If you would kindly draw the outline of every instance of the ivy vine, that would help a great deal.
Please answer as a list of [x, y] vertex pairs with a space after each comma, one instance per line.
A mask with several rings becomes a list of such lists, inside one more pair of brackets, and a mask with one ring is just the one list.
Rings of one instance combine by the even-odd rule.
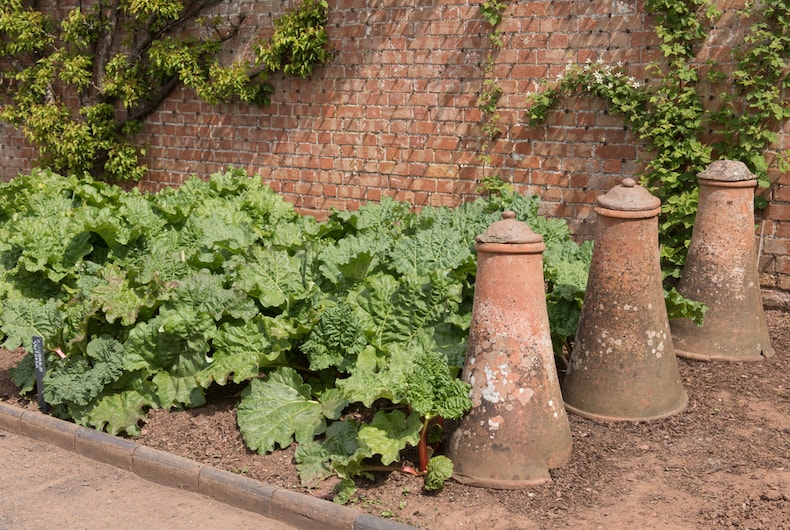
[[486, 164], [491, 164], [491, 157], [489, 151], [491, 144], [502, 132], [498, 107], [498, 102], [504, 91], [493, 74], [495, 63], [495, 52], [503, 47], [501, 32], [499, 25], [503, 18], [503, 12], [507, 6], [499, 0], [484, 0], [481, 4], [479, 9], [480, 13], [490, 28], [488, 36], [493, 48], [486, 55], [482, 88], [477, 100], [477, 105], [481, 113], [481, 129], [484, 139], [480, 151], [480, 160]]
[[[562, 99], [573, 94], [590, 94], [606, 101], [611, 110], [621, 114], [634, 133], [654, 155], [641, 174], [642, 182], [663, 201], [659, 232], [663, 271], [669, 283], [680, 276], [690, 240], [698, 199], [697, 174], [708, 166], [712, 160], [725, 158], [743, 161], [758, 178], [759, 186], [769, 187], [767, 150], [777, 139], [777, 129], [790, 115], [790, 107], [782, 92], [790, 85], [788, 62], [790, 55], [790, 5], [784, 0], [769, 0], [747, 4], [739, 14], [746, 25], [741, 43], [733, 48], [731, 61], [702, 63], [694, 59], [720, 14], [715, 4], [707, 0], [647, 0], [646, 9], [656, 17], [655, 31], [661, 42], [663, 65], [654, 64], [649, 68], [656, 81], [648, 86], [629, 76], [626, 66], [605, 64], [601, 61], [569, 66], [565, 73], [528, 97], [528, 116], [531, 124], [544, 123], [549, 110], [556, 107]], [[783, 171], [787, 167], [781, 154], [775, 162]], [[766, 203], [758, 199], [758, 207]]]

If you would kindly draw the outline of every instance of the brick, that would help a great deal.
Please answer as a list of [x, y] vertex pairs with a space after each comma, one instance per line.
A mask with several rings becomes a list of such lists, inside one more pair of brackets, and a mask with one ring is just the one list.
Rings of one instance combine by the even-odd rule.
[[630, 144], [608, 144], [597, 147], [595, 151], [596, 156], [605, 159], [633, 159], [636, 155], [636, 149], [634, 145]]
[[[780, 221], [773, 223], [775, 227], [773, 233], [775, 237], [784, 238], [790, 238], [790, 221]], [[767, 226], [766, 228], [766, 233], [769, 233]]]
[[775, 271], [782, 275], [786, 275], [790, 276], [790, 256], [779, 256], [776, 258]]
[[766, 255], [781, 255], [785, 256], [790, 255], [790, 239], [779, 239], [770, 237], [766, 237], [763, 241], [762, 251]]
[[777, 202], [790, 202], [790, 181], [787, 185], [782, 184], [778, 184], [775, 188], [773, 192], [773, 200]]
[[773, 203], [768, 206], [765, 211], [764, 217], [770, 219], [777, 221], [790, 221], [790, 204], [783, 204]]

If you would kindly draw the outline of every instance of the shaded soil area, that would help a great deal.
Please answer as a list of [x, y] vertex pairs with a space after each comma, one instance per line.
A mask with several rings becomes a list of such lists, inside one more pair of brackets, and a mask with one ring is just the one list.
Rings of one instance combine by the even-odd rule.
[[[504, 529], [605, 528], [737, 528], [790, 530], [790, 312], [769, 309], [766, 314], [776, 355], [757, 363], [708, 363], [679, 359], [681, 374], [689, 396], [689, 408], [679, 415], [654, 422], [599, 423], [570, 415], [574, 450], [567, 467], [553, 471], [551, 483], [522, 490], [497, 490], [471, 487], [449, 481], [442, 492], [423, 492], [421, 479], [396, 472], [378, 474], [375, 480], [359, 479], [356, 497], [350, 502], [360, 510], [429, 529], [484, 528], [488, 530]], [[300, 486], [293, 460], [294, 446], [268, 455], [258, 455], [245, 448], [236, 424], [235, 406], [239, 397], [224, 391], [211, 395], [207, 405], [198, 409], [179, 411], [152, 410], [137, 442], [275, 485], [318, 496], [326, 496], [334, 485], [330, 480], [314, 491]], [[36, 409], [36, 403], [18, 396], [6, 370], [18, 360], [20, 352], [1, 352], [0, 357], [0, 399], [20, 407]]]

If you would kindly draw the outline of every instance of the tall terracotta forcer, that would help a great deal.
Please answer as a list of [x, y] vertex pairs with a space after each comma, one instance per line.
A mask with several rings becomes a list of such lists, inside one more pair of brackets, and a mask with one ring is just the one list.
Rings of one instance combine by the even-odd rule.
[[699, 202], [692, 237], [678, 291], [686, 297], [703, 303], [708, 307], [702, 327], [698, 327], [689, 319], [675, 319], [670, 323], [678, 356], [704, 360], [752, 361], [773, 355], [760, 292], [754, 226], [754, 190], [757, 184], [756, 178], [742, 162], [721, 160], [714, 162], [698, 176], [700, 191]]
[[566, 465], [571, 453], [571, 439], [569, 423], [563, 404], [553, 353], [545, 296], [542, 256], [545, 246], [540, 235], [535, 234], [527, 225], [516, 220], [514, 212], [504, 212], [502, 220], [492, 224], [485, 233], [476, 237], [478, 263], [467, 357], [461, 377], [471, 384], [472, 408], [451, 436], [448, 453], [454, 464], [454, 478], [460, 482], [476, 486], [504, 489], [523, 488], [550, 481], [549, 469]]
[[688, 399], [681, 382], [665, 307], [659, 258], [658, 229], [659, 200], [630, 178], [625, 178], [622, 183], [598, 198], [596, 207], [597, 221], [593, 253], [584, 302], [569, 366], [561, 388], [568, 411], [594, 420], [615, 421], [644, 421], [662, 418], [678, 413], [685, 409]]

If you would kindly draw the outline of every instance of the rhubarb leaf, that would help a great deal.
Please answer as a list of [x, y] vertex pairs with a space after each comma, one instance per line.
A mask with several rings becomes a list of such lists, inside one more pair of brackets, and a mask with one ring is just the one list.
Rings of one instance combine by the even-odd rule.
[[388, 465], [395, 461], [400, 461], [400, 451], [408, 446], [415, 446], [419, 443], [422, 424], [419, 413], [412, 413], [407, 417], [401, 410], [393, 410], [392, 412], [380, 411], [375, 414], [370, 424], [363, 425], [359, 431], [359, 439], [375, 454], [381, 455], [381, 461], [383, 465]]
[[302, 344], [301, 349], [307, 356], [310, 362], [310, 369], [316, 371], [322, 370], [330, 367], [335, 367], [342, 372], [347, 372], [355, 363], [357, 354], [368, 344], [363, 329], [355, 317], [349, 305], [343, 302], [324, 308], [318, 321], [312, 330], [306, 342]]
[[110, 338], [94, 338], [87, 346], [87, 356], [80, 355], [58, 360], [48, 371], [45, 378], [44, 394], [47, 402], [53, 405], [64, 404], [86, 405], [94, 399], [104, 390], [105, 386], [119, 379], [123, 372], [123, 359], [124, 349], [120, 343]]
[[131, 389], [118, 392], [108, 391], [93, 402], [85, 406], [69, 405], [69, 412], [76, 422], [81, 425], [94, 427], [99, 430], [106, 430], [109, 434], [116, 435], [124, 432], [132, 436], [140, 435], [140, 423], [145, 420], [147, 408], [156, 406], [156, 400], [153, 395], [153, 385], [148, 382], [138, 380], [136, 384], [130, 385]]
[[263, 249], [257, 248], [252, 251], [251, 260], [247, 266], [236, 271], [235, 286], [258, 300], [264, 308], [286, 308], [294, 301], [304, 298], [309, 290], [304, 285], [300, 261], [286, 252], [272, 249]]
[[196, 375], [201, 386], [207, 388], [212, 381], [224, 386], [230, 378], [237, 383], [256, 377], [262, 368], [281, 362], [284, 354], [290, 347], [290, 342], [281, 341], [270, 335], [269, 331], [273, 318], [258, 314], [254, 318], [241, 323], [236, 321], [223, 323], [218, 330], [212, 344], [214, 350], [207, 367]]
[[310, 399], [311, 389], [292, 368], [282, 367], [270, 373], [267, 380], [254, 380], [243, 390], [237, 413], [237, 419], [241, 433], [248, 447], [262, 454], [272, 451], [277, 444], [282, 448], [286, 448], [295, 440], [300, 443], [311, 440], [326, 429], [325, 417], [320, 402]]
[[32, 336], [37, 335], [48, 339], [55, 335], [62, 324], [62, 316], [58, 309], [58, 304], [54, 299], [50, 299], [45, 302], [31, 298], [12, 298], [3, 301], [2, 310], [0, 317], [2, 324], [0, 328], [7, 337], [3, 343], [3, 348], [14, 349], [21, 346], [30, 351], [32, 350]]
[[351, 477], [361, 474], [364, 467], [362, 464], [363, 460], [372, 456], [371, 451], [358, 436], [361, 424], [353, 420], [333, 422], [327, 429], [323, 441], [310, 441], [300, 444], [294, 456], [302, 485], [312, 485], [334, 473], [342, 477]]
[[454, 467], [452, 461], [448, 458], [442, 455], [438, 455], [433, 457], [428, 461], [424, 486], [427, 491], [434, 491], [442, 489], [446, 480], [448, 480], [452, 475]]

